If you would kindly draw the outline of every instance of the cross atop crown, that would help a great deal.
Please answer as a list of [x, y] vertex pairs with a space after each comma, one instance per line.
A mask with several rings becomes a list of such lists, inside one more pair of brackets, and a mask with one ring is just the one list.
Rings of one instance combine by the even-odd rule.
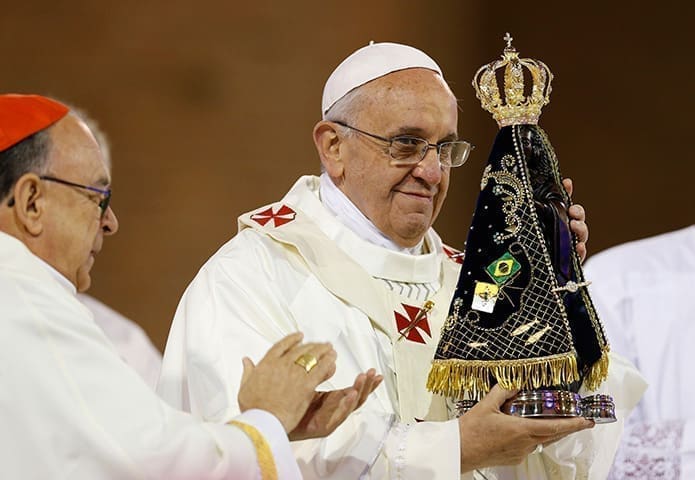
[[[519, 54], [512, 45], [513, 37], [507, 32], [503, 39], [507, 44], [503, 52], [501, 60], [495, 61], [481, 67], [476, 73], [473, 80], [473, 85], [483, 108], [491, 113], [500, 127], [517, 124], [537, 124], [543, 106], [550, 102], [552, 74], [546, 65], [538, 60], [519, 58]], [[526, 88], [524, 77], [524, 70], [531, 80], [530, 88]], [[503, 72], [503, 83], [498, 80], [499, 72]]]

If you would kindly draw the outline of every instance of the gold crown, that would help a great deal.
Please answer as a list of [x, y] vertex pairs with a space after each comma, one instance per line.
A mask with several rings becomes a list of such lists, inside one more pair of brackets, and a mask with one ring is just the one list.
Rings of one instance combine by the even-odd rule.
[[[504, 39], [507, 43], [501, 59], [483, 66], [476, 73], [472, 83], [483, 108], [491, 113], [498, 124], [500, 128], [510, 125], [519, 124], [537, 124], [543, 106], [550, 102], [551, 83], [553, 76], [547, 66], [539, 60], [527, 59], [520, 59], [518, 53], [511, 44], [513, 38], [507, 32]], [[500, 95], [500, 89], [498, 85], [497, 72], [504, 67], [504, 100]], [[529, 72], [532, 83], [530, 93], [525, 96], [524, 67]]]

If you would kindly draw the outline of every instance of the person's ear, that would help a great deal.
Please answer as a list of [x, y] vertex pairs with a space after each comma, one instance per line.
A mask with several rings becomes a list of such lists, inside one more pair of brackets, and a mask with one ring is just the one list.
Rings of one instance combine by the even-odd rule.
[[344, 167], [344, 162], [341, 156], [341, 147], [343, 138], [338, 130], [339, 126], [333, 122], [327, 121], [320, 121], [315, 126], [313, 132], [313, 139], [320, 157], [321, 162], [325, 170], [331, 178], [336, 179], [343, 177]]
[[16, 182], [12, 191], [14, 202], [14, 212], [19, 224], [23, 226], [26, 232], [33, 236], [39, 236], [43, 230], [43, 226], [42, 217], [45, 210], [46, 202], [46, 192], [39, 177], [34, 173], [26, 173]]

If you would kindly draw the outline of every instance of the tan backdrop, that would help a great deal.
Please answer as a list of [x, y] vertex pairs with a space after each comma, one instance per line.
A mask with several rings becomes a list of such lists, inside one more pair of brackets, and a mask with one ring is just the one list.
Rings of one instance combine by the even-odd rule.
[[603, 2], [597, 9], [574, 2], [499, 2], [436, 1], [270, 2], [89, 0], [58, 2], [40, 1], [4, 4], [0, 24], [2, 59], [1, 92], [35, 92], [57, 97], [87, 109], [110, 136], [114, 165], [114, 208], [122, 224], [119, 234], [108, 241], [94, 269], [95, 285], [91, 293], [143, 325], [161, 349], [179, 297], [204, 260], [235, 232], [237, 214], [278, 199], [300, 174], [319, 171], [310, 133], [319, 116], [322, 83], [341, 59], [370, 40], [411, 43], [437, 58], [462, 104], [459, 132], [478, 146], [468, 165], [455, 171], [447, 205], [436, 225], [450, 245], [462, 247], [473, 209], [480, 175], [497, 127], [475, 98], [469, 80], [478, 67], [501, 55], [503, 32], [510, 31], [521, 54], [543, 59], [556, 75], [552, 100], [540, 121], [554, 143], [564, 174], [576, 180], [576, 199], [587, 207], [591, 231], [590, 251], [694, 223], [693, 168], [690, 140], [693, 108], [692, 2], [651, 2], [651, 10], [637, 10], [634, 2]]

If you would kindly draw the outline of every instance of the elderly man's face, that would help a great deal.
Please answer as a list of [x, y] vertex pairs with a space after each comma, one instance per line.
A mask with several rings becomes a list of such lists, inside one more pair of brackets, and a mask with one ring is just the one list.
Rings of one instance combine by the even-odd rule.
[[[118, 222], [114, 213], [109, 206], [103, 218], [98, 204], [103, 197], [98, 193], [53, 182], [43, 181], [49, 200], [46, 213], [45, 250], [45, 259], [55, 268], [73, 283], [79, 291], [85, 291], [91, 284], [90, 272], [96, 256], [101, 249], [104, 235], [111, 235], [118, 230]], [[78, 184], [104, 189], [110, 184], [110, 177], [101, 152], [95, 139], [84, 123], [72, 115], [68, 115], [53, 126], [50, 132], [52, 144], [48, 160], [48, 175]]]
[[[333, 181], [367, 217], [389, 238], [403, 247], [416, 246], [437, 217], [447, 193], [450, 170], [439, 166], [436, 149], [430, 149], [422, 161], [414, 166], [393, 166], [384, 143], [363, 135], [352, 135], [340, 146], [345, 168], [342, 177]], [[353, 126], [386, 138], [406, 134], [423, 138], [432, 144], [457, 138], [457, 102], [450, 89], [440, 77], [430, 70], [417, 68], [395, 72], [364, 85], [370, 99], [361, 111]]]

